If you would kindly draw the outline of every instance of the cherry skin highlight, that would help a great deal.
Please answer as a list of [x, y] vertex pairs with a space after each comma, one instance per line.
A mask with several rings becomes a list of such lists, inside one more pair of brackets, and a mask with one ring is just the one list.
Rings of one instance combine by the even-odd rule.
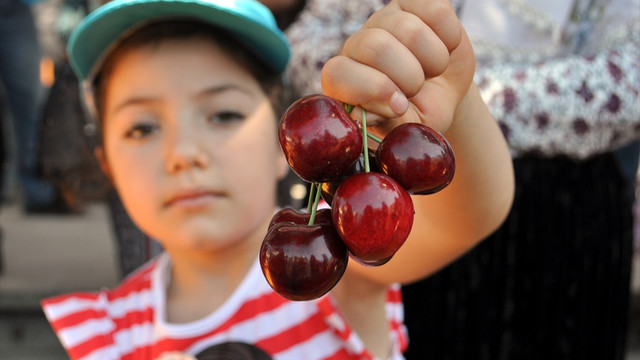
[[354, 175], [346, 179], [338, 188], [333, 199], [332, 212], [335, 227], [355, 260], [363, 264], [375, 266], [385, 263], [391, 258], [404, 243], [409, 234], [413, 224], [414, 212], [413, 204], [410, 195], [395, 181], [390, 177], [384, 174], [372, 172], [367, 172]]
[[341, 278], [347, 266], [349, 257], [347, 249], [333, 226], [328, 224], [303, 225], [286, 222], [282, 222], [274, 225], [268, 232], [262, 244], [260, 252], [260, 264], [264, 275], [273, 290], [285, 298], [295, 301], [303, 301], [315, 299], [321, 297], [333, 288]]
[[332, 98], [322, 95], [309, 95], [298, 100], [291, 105], [285, 113], [278, 128], [278, 138], [282, 149], [292, 170], [303, 180], [313, 183], [320, 183], [339, 178], [344, 175], [357, 160], [362, 150], [362, 134], [358, 126], [350, 117], [340, 102]]

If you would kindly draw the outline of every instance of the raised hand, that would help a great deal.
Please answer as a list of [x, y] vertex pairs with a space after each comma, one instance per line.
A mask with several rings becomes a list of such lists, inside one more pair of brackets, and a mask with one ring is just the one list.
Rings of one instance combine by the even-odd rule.
[[[450, 126], [454, 113], [470, 87], [475, 69], [475, 58], [469, 41], [448, 0], [395, 0], [369, 18], [363, 27], [347, 39], [340, 54], [327, 62], [322, 73], [323, 93], [346, 103], [364, 107], [370, 114], [367, 119], [369, 125], [377, 126], [378, 132], [385, 134], [401, 122], [421, 122], [445, 133]], [[351, 113], [358, 118], [360, 112], [356, 109]]]

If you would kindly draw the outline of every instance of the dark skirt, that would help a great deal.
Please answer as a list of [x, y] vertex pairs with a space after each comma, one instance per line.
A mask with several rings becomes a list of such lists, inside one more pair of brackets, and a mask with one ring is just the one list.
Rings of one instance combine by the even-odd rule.
[[460, 259], [431, 277], [403, 288], [406, 320], [410, 336], [410, 346], [406, 355], [408, 359], [498, 360], [503, 359], [531, 360], [548, 359], [623, 359], [628, 322], [631, 261], [633, 251], [632, 184], [621, 172], [614, 154], [603, 154], [582, 162], [561, 158], [526, 157], [515, 160], [516, 186], [515, 202], [509, 217], [500, 229]]

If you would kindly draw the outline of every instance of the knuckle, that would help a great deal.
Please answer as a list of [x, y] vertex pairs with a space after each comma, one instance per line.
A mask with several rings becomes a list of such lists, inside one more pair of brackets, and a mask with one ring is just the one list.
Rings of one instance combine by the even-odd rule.
[[428, 9], [430, 17], [438, 19], [439, 18], [447, 18], [451, 16], [455, 16], [455, 11], [450, 2], [448, 1], [430, 1]]
[[359, 59], [372, 61], [380, 58], [388, 54], [395, 39], [390, 33], [385, 30], [377, 28], [372, 28], [362, 33], [359, 39], [359, 43], [354, 48], [354, 56]]
[[433, 77], [437, 76], [441, 74], [445, 71], [449, 64], [450, 56], [448, 50], [443, 44], [442, 46], [433, 48], [429, 53], [429, 56], [423, 60], [423, 67], [425, 71], [425, 75], [428, 77]]
[[425, 31], [426, 26], [422, 20], [413, 14], [404, 13], [402, 17], [396, 20], [393, 25], [393, 33], [401, 35], [405, 44], [412, 47], [417, 46], [424, 43]]

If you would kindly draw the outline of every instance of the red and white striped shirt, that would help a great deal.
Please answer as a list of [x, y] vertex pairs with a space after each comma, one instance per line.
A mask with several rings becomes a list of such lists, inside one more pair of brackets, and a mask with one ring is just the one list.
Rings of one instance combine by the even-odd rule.
[[[215, 344], [233, 341], [252, 344], [264, 350], [277, 360], [327, 359], [374, 359], [341, 315], [331, 294], [312, 301], [289, 301], [273, 291], [264, 278], [257, 260], [237, 289], [219, 309], [200, 320], [183, 324], [170, 324], [165, 319], [165, 297], [171, 266], [169, 255], [164, 254], [130, 276], [114, 289], [107, 289], [94, 293], [72, 293], [42, 300], [44, 311], [62, 343], [73, 359], [155, 359], [167, 351], [180, 351], [194, 355]], [[402, 354], [409, 344], [403, 320], [403, 310], [400, 286], [391, 286], [388, 293], [387, 310], [393, 347], [390, 359], [403, 359]]]

